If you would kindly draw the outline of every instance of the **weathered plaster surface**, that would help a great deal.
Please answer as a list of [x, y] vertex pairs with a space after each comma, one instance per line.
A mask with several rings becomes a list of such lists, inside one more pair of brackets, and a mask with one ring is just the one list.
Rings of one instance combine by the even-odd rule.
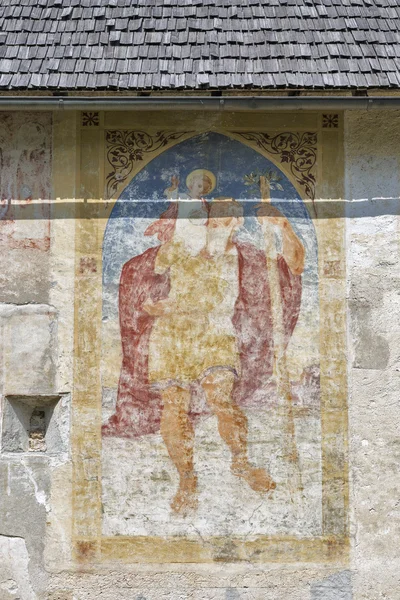
[[24, 538], [0, 536], [0, 597], [4, 600], [12, 600], [18, 597], [22, 600], [35, 600], [36, 596], [31, 586], [29, 574], [29, 557]]
[[352, 578], [355, 600], [400, 598], [400, 544], [399, 480], [398, 469], [400, 455], [399, 436], [400, 406], [399, 402], [400, 310], [399, 231], [400, 197], [399, 159], [400, 113], [356, 113], [350, 112], [346, 118], [346, 198], [352, 202], [348, 208], [347, 229], [347, 253], [349, 312], [349, 339], [350, 343], [349, 370], [351, 383], [349, 398], [351, 492]]
[[[351, 202], [346, 209], [349, 367], [350, 521], [352, 552], [350, 565], [296, 564], [176, 564], [172, 555], [170, 563], [141, 565], [83, 563], [78, 570], [72, 560], [72, 465], [69, 449], [62, 444], [52, 456], [26, 452], [1, 452], [0, 460], [0, 600], [166, 600], [400, 600], [400, 527], [398, 466], [400, 457], [400, 445], [398, 439], [400, 374], [398, 360], [400, 355], [399, 236], [400, 190], [398, 141], [400, 137], [400, 115], [392, 112], [380, 115], [375, 113], [349, 113], [345, 118], [345, 199]], [[74, 318], [74, 221], [65, 213], [53, 221], [50, 251], [37, 261], [37, 250], [16, 248], [7, 254], [8, 267], [1, 273], [0, 338], [0, 383], [3, 402], [16, 395], [34, 398], [58, 396], [63, 407], [69, 406], [73, 380], [72, 366]], [[76, 139], [76, 116], [56, 115], [55, 122], [54, 178], [65, 188], [66, 198], [75, 197]], [[68, 411], [62, 413], [60, 440], [70, 437]]]
[[[22, 600], [34, 598], [33, 591], [39, 594], [44, 593], [47, 577], [43, 563], [43, 554], [45, 546], [46, 524], [46, 517], [50, 508], [48, 502], [50, 483], [50, 475], [48, 466], [42, 457], [21, 455], [19, 458], [3, 456], [0, 463], [0, 473], [2, 489], [2, 494], [0, 498], [0, 513], [2, 517], [0, 527], [0, 541], [10, 539], [8, 551], [10, 555], [9, 562], [18, 566], [15, 578], [19, 586], [24, 585], [24, 590], [17, 588]], [[28, 596], [28, 582], [32, 590]]]
[[117, 597], [126, 600], [159, 600], [184, 600], [193, 598], [199, 600], [352, 600], [351, 589], [348, 572], [337, 571], [314, 568], [290, 569], [268, 566], [261, 570], [247, 566], [230, 566], [185, 567], [178, 569], [171, 564], [137, 573], [131, 572], [110, 572], [102, 574], [86, 574], [78, 578], [65, 575], [53, 577], [49, 587], [68, 593], [75, 589], [76, 599], [96, 598], [95, 593], [101, 592], [105, 600], [113, 600]]
[[[54, 256], [59, 244], [70, 244], [67, 219], [59, 219], [53, 230], [63, 232], [49, 242], [50, 222], [46, 204], [51, 195], [52, 154], [52, 118], [50, 114], [24, 114], [0, 115], [1, 193], [2, 215], [10, 198], [27, 202], [23, 208], [16, 208], [0, 226], [1, 263], [0, 290], [0, 482], [0, 600], [34, 600], [47, 598], [48, 573], [45, 568], [48, 554], [63, 561], [63, 548], [68, 548], [68, 497], [70, 427], [69, 420], [71, 397], [62, 393], [72, 388], [61, 384], [65, 381], [71, 382], [71, 375], [66, 367], [71, 350], [67, 340], [72, 338], [72, 312], [68, 307], [68, 292], [72, 300], [73, 278], [67, 286], [68, 263], [73, 263], [73, 254], [64, 259], [61, 250]], [[29, 451], [28, 432], [31, 412], [37, 405], [47, 413], [46, 453]], [[38, 205], [30, 204], [29, 192]], [[64, 334], [66, 323], [70, 332]], [[57, 549], [52, 543], [57, 539]], [[63, 170], [67, 167], [64, 159]]]

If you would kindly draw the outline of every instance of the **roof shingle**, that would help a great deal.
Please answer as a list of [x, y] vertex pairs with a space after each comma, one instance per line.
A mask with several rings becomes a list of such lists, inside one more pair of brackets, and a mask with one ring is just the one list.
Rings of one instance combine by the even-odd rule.
[[303, 88], [400, 88], [400, 7], [397, 0], [25, 0], [0, 0], [0, 90], [21, 89], [117, 89], [121, 90], [194, 89], [216, 88], [225, 89], [258, 88], [268, 89]]

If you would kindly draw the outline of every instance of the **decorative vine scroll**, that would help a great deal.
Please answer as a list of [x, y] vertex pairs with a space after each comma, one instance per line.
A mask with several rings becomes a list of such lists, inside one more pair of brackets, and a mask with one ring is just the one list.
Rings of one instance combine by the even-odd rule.
[[152, 135], [143, 131], [106, 130], [107, 156], [108, 163], [111, 167], [111, 171], [106, 175], [106, 181], [107, 197], [110, 198], [117, 192], [118, 186], [126, 180], [133, 171], [135, 163], [143, 160], [144, 154], [154, 152], [164, 147], [168, 146], [171, 141], [178, 140], [188, 133], [186, 132], [168, 132], [160, 131]]
[[303, 189], [307, 197], [311, 199], [314, 205], [316, 178], [313, 171], [317, 158], [317, 134], [312, 132], [298, 133], [286, 132], [271, 136], [265, 133], [249, 132], [234, 132], [235, 134], [244, 138], [245, 140], [255, 142], [258, 147], [273, 155], [279, 155], [281, 163], [288, 163], [290, 170], [296, 181]]

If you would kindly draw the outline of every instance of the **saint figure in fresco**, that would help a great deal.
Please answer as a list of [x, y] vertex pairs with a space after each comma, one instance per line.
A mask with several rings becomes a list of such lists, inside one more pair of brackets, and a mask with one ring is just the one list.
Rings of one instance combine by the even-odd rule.
[[[187, 176], [188, 194], [178, 194], [179, 180], [174, 176], [165, 195], [173, 201], [160, 218], [146, 230], [145, 235], [156, 235], [161, 244], [124, 263], [120, 281], [119, 310], [123, 357], [116, 411], [103, 427], [103, 435], [131, 437], [160, 431], [171, 459], [179, 473], [179, 486], [171, 505], [175, 512], [185, 513], [197, 505], [197, 479], [194, 466], [194, 429], [197, 416], [192, 410], [192, 398], [198, 392], [204, 393], [208, 407], [217, 417], [219, 434], [230, 450], [232, 473], [241, 478], [255, 491], [265, 493], [275, 489], [275, 483], [264, 469], [253, 466], [248, 460], [246, 407], [254, 393], [270, 381], [275, 371], [283, 377], [282, 356], [296, 324], [301, 302], [301, 274], [304, 267], [304, 248], [284, 215], [270, 204], [266, 181], [260, 178], [261, 200], [256, 213], [266, 242], [262, 250], [250, 242], [244, 242], [235, 234], [243, 224], [243, 207], [232, 198], [218, 198], [208, 203], [204, 197], [212, 192], [216, 184], [216, 177], [209, 171], [198, 169]], [[277, 253], [269, 231], [272, 225], [281, 231], [281, 252]]]

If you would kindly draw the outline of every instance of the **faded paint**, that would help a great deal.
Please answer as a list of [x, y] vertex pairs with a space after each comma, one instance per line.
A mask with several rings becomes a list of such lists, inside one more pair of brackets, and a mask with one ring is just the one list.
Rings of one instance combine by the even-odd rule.
[[[292, 358], [291, 373], [287, 372], [287, 356], [302, 307], [303, 337], [313, 340], [318, 324], [317, 244], [314, 228], [301, 199], [285, 175], [263, 156], [237, 141], [218, 134], [202, 134], [165, 151], [135, 176], [121, 195], [110, 216], [103, 243], [103, 312], [106, 379], [110, 368], [108, 348], [122, 344], [122, 367], [108, 379], [119, 379], [115, 413], [104, 423], [103, 478], [104, 534], [132, 535], [189, 534], [194, 530], [198, 535], [292, 533], [300, 530], [321, 534], [321, 491], [315, 483], [319, 467], [319, 370], [317, 346]], [[292, 475], [307, 482], [286, 516], [280, 513], [297, 487]], [[107, 342], [107, 332], [117, 330], [119, 320], [121, 341]], [[212, 493], [216, 486], [231, 499], [228, 506]], [[197, 516], [186, 523], [179, 518], [198, 508]], [[307, 515], [302, 511], [301, 502], [314, 506]], [[302, 452], [298, 454], [296, 438], [302, 436]], [[130, 472], [136, 485], [123, 484]], [[124, 465], [115, 479], [115, 461]], [[151, 439], [124, 442], [152, 433]], [[148, 472], [148, 455], [153, 457], [152, 471]], [[308, 255], [304, 271], [305, 246]], [[194, 168], [205, 163], [208, 169]]]
[[[14, 303], [34, 302], [48, 303], [49, 252], [50, 242], [50, 209], [48, 201], [52, 194], [51, 183], [52, 153], [52, 122], [51, 115], [47, 113], [1, 113], [0, 114], [0, 249], [1, 259], [0, 282], [0, 301]], [[14, 276], [15, 271], [19, 274], [18, 278]]]
[[[10, 249], [29, 248], [48, 252], [50, 241], [50, 209], [47, 202], [51, 197], [51, 116], [46, 113], [31, 113], [0, 113], [0, 247]], [[24, 208], [38, 200], [42, 201], [30, 216], [25, 216]]]

